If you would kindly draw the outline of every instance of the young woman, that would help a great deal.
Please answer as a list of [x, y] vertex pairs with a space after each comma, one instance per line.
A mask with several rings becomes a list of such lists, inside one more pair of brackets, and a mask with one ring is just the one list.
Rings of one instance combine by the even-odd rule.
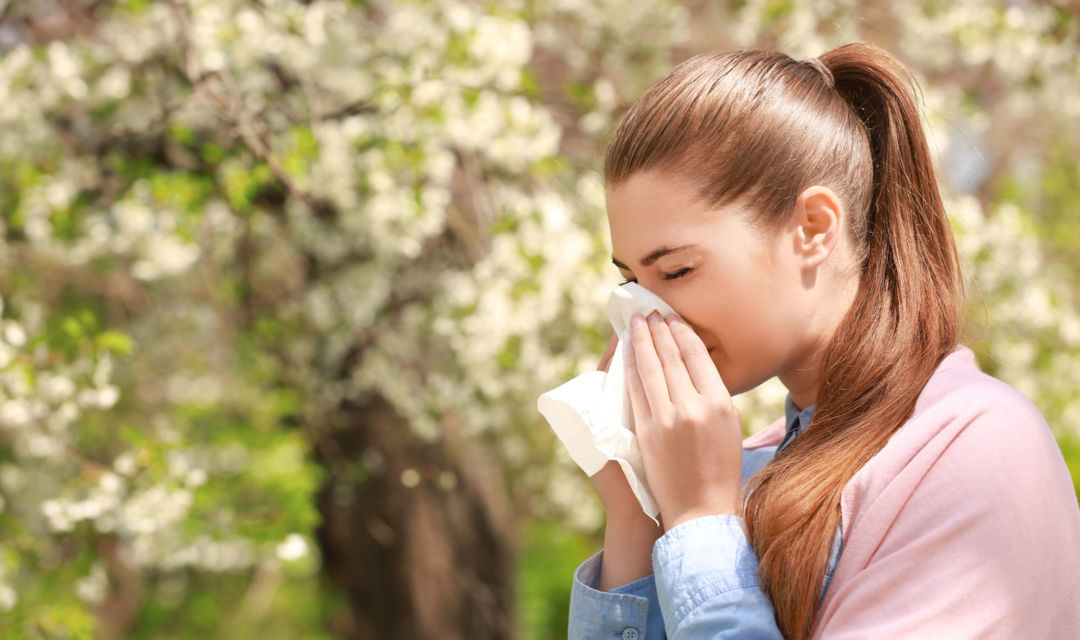
[[[591, 479], [608, 515], [604, 548], [575, 572], [570, 615], [570, 638], [936, 638], [1080, 638], [1080, 508], [1059, 449], [1039, 412], [1019, 392], [978, 371], [972, 352], [960, 346], [962, 298], [960, 268], [917, 111], [914, 81], [888, 53], [855, 43], [803, 62], [772, 52], [744, 51], [699, 55], [679, 65], [638, 100], [619, 125], [607, 151], [604, 170], [614, 261], [625, 277], [656, 293], [679, 315], [634, 317], [626, 373], [646, 474], [661, 515], [660, 528], [642, 513], [617, 465], [610, 463]], [[731, 397], [775, 376], [788, 387], [787, 416], [745, 442]]]

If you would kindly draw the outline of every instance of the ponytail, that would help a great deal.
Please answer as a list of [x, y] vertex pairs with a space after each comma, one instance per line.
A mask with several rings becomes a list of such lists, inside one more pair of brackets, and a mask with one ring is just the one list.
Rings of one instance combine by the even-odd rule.
[[746, 490], [745, 518], [750, 541], [759, 559], [759, 579], [772, 600], [781, 632], [789, 639], [809, 637], [822, 600], [823, 580], [841, 516], [841, 494], [848, 481], [880, 450], [909, 417], [922, 390], [942, 359], [957, 346], [962, 324], [962, 287], [956, 250], [934, 174], [915, 99], [917, 87], [908, 72], [884, 51], [862, 43], [837, 47], [819, 58], [834, 79], [834, 89], [861, 123], [869, 144], [873, 178], [864, 219], [854, 227], [863, 262], [857, 298], [837, 329], [825, 353], [812, 426], [751, 480]]

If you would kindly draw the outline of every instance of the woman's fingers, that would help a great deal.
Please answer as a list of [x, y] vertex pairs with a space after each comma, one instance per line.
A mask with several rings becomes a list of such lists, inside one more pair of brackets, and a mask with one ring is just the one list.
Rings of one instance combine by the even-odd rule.
[[704, 344], [694, 331], [684, 322], [676, 316], [668, 315], [666, 319], [672, 336], [677, 345], [686, 369], [694, 387], [702, 395], [715, 396], [725, 400], [730, 400], [730, 396]]
[[656, 311], [647, 317], [649, 328], [666, 383], [669, 398], [676, 404], [687, 402], [697, 395], [678, 345], [672, 334], [670, 327]]
[[638, 314], [634, 314], [631, 319], [631, 337], [637, 373], [652, 415], [663, 412], [670, 403], [670, 399], [662, 365], [653, 342], [653, 338], [647, 322]]
[[640, 425], [650, 418], [651, 412], [637, 367], [634, 340], [629, 340], [624, 356], [625, 382], [631, 403], [631, 407], [636, 425]]

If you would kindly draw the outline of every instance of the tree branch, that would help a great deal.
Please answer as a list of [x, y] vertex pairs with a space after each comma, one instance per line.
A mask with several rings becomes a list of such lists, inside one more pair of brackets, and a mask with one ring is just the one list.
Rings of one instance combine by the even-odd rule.
[[[291, 197], [302, 201], [314, 210], [325, 205], [320, 203], [309, 193], [298, 186], [272, 151], [263, 134], [267, 129], [266, 125], [245, 109], [227, 73], [203, 73], [198, 57], [191, 42], [189, 16], [177, 0], [169, 0], [177, 20], [180, 42], [184, 58], [184, 73], [198, 95], [207, 100], [234, 129], [244, 144], [260, 161], [264, 162]], [[221, 87], [213, 86], [215, 82]]]

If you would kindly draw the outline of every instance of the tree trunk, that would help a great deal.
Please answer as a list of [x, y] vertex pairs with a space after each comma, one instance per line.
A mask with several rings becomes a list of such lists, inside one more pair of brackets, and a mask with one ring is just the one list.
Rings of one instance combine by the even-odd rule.
[[334, 633], [349, 640], [386, 639], [476, 640], [513, 638], [513, 575], [511, 527], [500, 474], [472, 452], [468, 442], [454, 438], [452, 428], [443, 441], [422, 442], [390, 405], [378, 397], [342, 408], [342, 426], [329, 435], [336, 461], [321, 460], [328, 472], [328, 480], [317, 501], [324, 520], [319, 532], [325, 572], [331, 583], [345, 593], [348, 607], [333, 624]]

